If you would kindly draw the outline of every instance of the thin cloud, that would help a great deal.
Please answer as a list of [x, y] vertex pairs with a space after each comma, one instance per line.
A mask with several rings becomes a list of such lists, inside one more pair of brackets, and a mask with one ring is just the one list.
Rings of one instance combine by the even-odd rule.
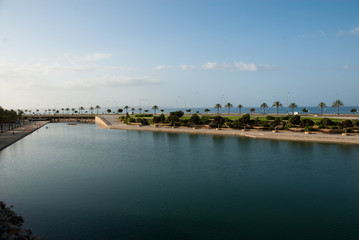
[[359, 36], [359, 27], [353, 29], [352, 28], [351, 33]]
[[85, 58], [85, 60], [90, 61], [96, 61], [110, 58], [113, 55], [109, 53], [94, 53], [92, 54], [88, 54]]
[[196, 66], [194, 65], [187, 65], [184, 64], [180, 65], [180, 67], [181, 69], [186, 71], [191, 70], [197, 69], [196, 68]]
[[264, 71], [275, 70], [276, 68], [275, 66], [267, 64], [262, 64], [246, 63], [241, 61], [239, 62], [234, 62], [231, 64], [225, 63], [219, 64], [215, 62], [208, 62], [204, 64], [201, 65], [201, 69], [206, 70], [218, 70], [237, 71], [245, 71], [249, 72]]
[[170, 65], [160, 65], [156, 66], [156, 68], [157, 70], [170, 69], [174, 68], [174, 66]]
[[359, 65], [346, 65], [342, 67], [344, 68], [342, 69], [348, 70], [355, 69], [359, 69]]

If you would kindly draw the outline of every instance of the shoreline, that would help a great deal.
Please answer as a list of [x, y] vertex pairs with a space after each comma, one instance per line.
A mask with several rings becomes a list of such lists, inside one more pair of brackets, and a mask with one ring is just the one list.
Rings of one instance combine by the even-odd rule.
[[346, 144], [350, 144], [359, 145], [359, 134], [350, 134], [347, 136], [336, 134], [328, 134], [313, 132], [310, 134], [306, 134], [303, 132], [294, 132], [283, 130], [277, 132], [265, 131], [249, 130], [245, 131], [233, 129], [227, 129], [223, 128], [219, 130], [213, 129], [195, 128], [195, 129], [187, 127], [166, 127], [142, 126], [140, 127], [132, 125], [128, 125], [121, 122], [116, 116], [106, 115], [107, 116], [96, 117], [95, 122], [99, 126], [110, 129], [127, 130], [143, 131], [164, 132], [173, 133], [196, 134], [218, 135], [227, 136], [235, 136], [251, 138], [273, 140], [285, 141], [314, 142], [327, 143]]

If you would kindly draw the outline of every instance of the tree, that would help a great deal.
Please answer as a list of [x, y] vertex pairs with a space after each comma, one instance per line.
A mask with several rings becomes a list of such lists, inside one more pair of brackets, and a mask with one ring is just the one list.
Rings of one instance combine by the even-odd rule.
[[278, 108], [283, 106], [279, 101], [275, 101], [272, 106], [276, 107], [276, 112], [278, 115]]
[[142, 107], [138, 108], [140, 114], [141, 114], [142, 108], [140, 108]]
[[239, 114], [241, 114], [241, 110], [243, 107], [240, 103], [237, 107], [239, 110]]
[[231, 103], [227, 103], [225, 106], [228, 110], [228, 115], [230, 112], [230, 108], [234, 107], [233, 106]]
[[250, 112], [252, 113], [255, 112], [255, 108], [250, 108]]
[[[74, 114], [75, 112], [75, 108], [72, 108], [71, 110]], [[50, 112], [50, 109], [49, 110]]]
[[118, 109], [117, 111], [118, 113], [122, 113], [123, 111], [123, 109]]
[[321, 115], [323, 115], [323, 109], [328, 106], [323, 102], [320, 102], [318, 105], [319, 108], [320, 106], [321, 110]]
[[333, 101], [332, 107], [336, 107], [337, 109], [337, 115], [339, 115], [339, 108], [345, 105], [343, 103], [342, 101], [338, 99], [338, 101], [337, 99], [334, 103]]
[[160, 108], [156, 105], [155, 104], [152, 108], [154, 111], [154, 115], [156, 115], [156, 110], [158, 110]]
[[207, 108], [203, 111], [207, 113], [210, 112], [210, 109]]
[[290, 107], [292, 110], [292, 114], [294, 114], [294, 109], [298, 107], [299, 106], [295, 103], [290, 103], [288, 107]]
[[82, 106], [78, 109], [80, 110], [80, 114], [82, 114], [82, 112], [84, 109], [84, 107]]
[[223, 108], [222, 107], [221, 104], [215, 104], [215, 108], [217, 109], [217, 113], [219, 114], [219, 109]]
[[100, 109], [102, 108], [98, 105], [97, 104], [95, 108], [97, 111], [97, 115], [99, 110]]
[[110, 115], [111, 112], [111, 109], [107, 109], [107, 111]]
[[353, 113], [357, 112], [358, 111], [354, 108], [349, 111]]
[[128, 112], [129, 106], [126, 105], [124, 108], [126, 111], [127, 114]]
[[61, 107], [62, 113], [63, 114], [64, 114], [64, 110], [66, 109], [62, 108]]
[[191, 112], [191, 109], [186, 109], [186, 112], [189, 113]]
[[[67, 113], [68, 115], [70, 110], [68, 107], [65, 109]], [[45, 111], [46, 111], [46, 110], [45, 109]]]
[[304, 113], [306, 113], [310, 111], [306, 108], [303, 108], [302, 111]]
[[266, 103], [262, 103], [260, 107], [261, 109], [262, 107], [265, 115], [265, 112], [266, 114], [265, 109], [269, 107], [268, 106]]
[[91, 106], [89, 109], [91, 112], [92, 115], [93, 113], [94, 107]]
[[163, 114], [164, 110], [164, 109], [160, 109], [160, 110]]
[[136, 109], [132, 107], [131, 110], [131, 112], [134, 112], [135, 110]]

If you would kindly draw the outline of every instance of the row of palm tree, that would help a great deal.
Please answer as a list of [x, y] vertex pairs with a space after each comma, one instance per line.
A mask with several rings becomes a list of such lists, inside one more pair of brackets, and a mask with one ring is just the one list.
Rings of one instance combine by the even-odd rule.
[[[332, 105], [332, 107], [336, 107], [337, 109], [337, 115], [339, 115], [339, 111], [340, 107], [344, 106], [343, 102], [342, 101], [338, 99], [339, 100], [334, 101]], [[278, 114], [278, 111], [280, 107], [283, 107], [283, 104], [278, 101], [275, 101], [271, 106], [276, 108], [276, 114]], [[289, 109], [290, 107], [292, 111], [292, 114], [294, 114], [294, 109], [298, 107], [298, 105], [297, 104], [293, 102], [288, 105]], [[323, 102], [320, 102], [317, 106], [321, 108], [321, 114], [323, 114], [323, 109], [328, 106]], [[229, 103], [228, 103], [223, 107], [226, 108], [228, 110], [228, 114], [230, 113], [230, 109], [233, 108], [233, 104]], [[268, 110], [268, 106], [267, 103], [262, 103], [260, 106], [260, 108], [262, 108], [265, 115], [265, 112], [267, 108]], [[218, 104], [215, 104], [214, 108], [217, 109], [217, 113], [219, 114], [219, 110], [223, 108], [222, 107], [221, 104], [217, 103]], [[243, 107], [240, 103], [237, 107], [239, 110], [239, 114], [241, 114], [241, 110]], [[251, 112], [254, 112], [255, 108], [251, 108]]]

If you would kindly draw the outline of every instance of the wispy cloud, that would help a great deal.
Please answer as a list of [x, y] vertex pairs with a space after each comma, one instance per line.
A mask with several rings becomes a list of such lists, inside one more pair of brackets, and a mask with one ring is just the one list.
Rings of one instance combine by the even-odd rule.
[[156, 66], [157, 71], [158, 70], [169, 69], [171, 69], [175, 67], [172, 65], [160, 65]]
[[85, 60], [90, 61], [96, 61], [110, 58], [113, 55], [109, 53], [94, 53], [92, 54], [88, 54], [85, 58]]
[[65, 81], [48, 85], [48, 86], [53, 88], [74, 89], [105, 88], [110, 87], [129, 87], [150, 86], [162, 84], [162, 83], [159, 79], [147, 77], [131, 77], [111, 76], [106, 75], [100, 78], [84, 79], [83, 78]]
[[352, 28], [351, 33], [359, 36], [359, 27], [357, 27], [353, 29]]
[[342, 69], [348, 70], [355, 69], [359, 69], [359, 65], [346, 65], [342, 67], [344, 68]]
[[201, 69], [206, 70], [220, 70], [239, 71], [246, 71], [251, 72], [262, 71], [273, 70], [277, 69], [275, 66], [267, 64], [262, 64], [246, 63], [241, 61], [239, 62], [234, 61], [236, 62], [230, 63], [232, 64], [224, 63], [220, 64], [215, 62], [208, 62], [204, 64], [201, 65]]
[[196, 66], [194, 65], [188, 65], [183, 64], [179, 66], [181, 67], [180, 68], [183, 70], [187, 70], [185, 71], [192, 70], [196, 69]]

